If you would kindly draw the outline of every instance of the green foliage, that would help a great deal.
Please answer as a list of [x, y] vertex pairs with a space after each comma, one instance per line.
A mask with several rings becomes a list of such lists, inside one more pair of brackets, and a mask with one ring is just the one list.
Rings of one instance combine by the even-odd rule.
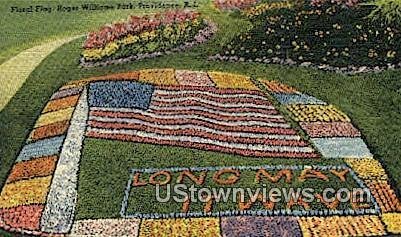
[[310, 62], [318, 65], [323, 64], [342, 67], [349, 66], [384, 66], [389, 63], [394, 64], [401, 62], [401, 34], [400, 29], [386, 25], [382, 22], [376, 22], [367, 21], [366, 18], [372, 10], [372, 6], [365, 5], [352, 8], [346, 8], [342, 6], [326, 4], [318, 8], [311, 7], [309, 4], [305, 4], [302, 9], [278, 9], [269, 11], [253, 19], [254, 27], [247, 32], [239, 35], [230, 43], [225, 46], [222, 55], [228, 57], [259, 60], [276, 58], [285, 59], [291, 59], [299, 63]]
[[376, 8], [371, 12], [372, 13], [368, 16], [375, 21], [384, 21], [387, 25], [400, 27], [401, 25], [401, 0], [376, 0], [370, 4]]

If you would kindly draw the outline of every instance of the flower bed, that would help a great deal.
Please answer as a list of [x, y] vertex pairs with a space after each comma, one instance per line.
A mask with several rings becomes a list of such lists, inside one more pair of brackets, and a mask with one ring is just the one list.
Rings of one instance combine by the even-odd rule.
[[292, 65], [313, 66], [323, 69], [340, 71], [348, 73], [353, 72], [377, 71], [387, 68], [393, 68], [401, 65], [401, 28], [392, 25], [388, 25], [383, 21], [373, 21], [368, 18], [373, 8], [368, 5], [355, 5], [355, 1], [341, 1], [337, 4], [324, 1], [315, 1], [314, 5], [306, 4], [299, 8], [283, 8], [270, 10], [253, 17], [254, 27], [247, 32], [239, 35], [230, 43], [226, 45], [220, 54], [210, 57], [214, 59], [236, 61], [251, 61], [269, 63], [276, 63]]
[[[304, 236], [330, 233], [334, 236], [378, 236], [400, 233], [401, 204], [383, 167], [370, 153], [359, 132], [347, 116], [333, 106], [281, 83], [216, 71], [205, 72], [169, 69], [148, 69], [94, 77], [70, 82], [53, 95], [42, 111], [25, 144], [20, 151], [0, 193], [0, 227], [14, 234], [45, 236], [70, 236], [150, 235], [169, 236], [173, 234], [198, 236], [219, 235], [224, 236], [258, 234]], [[193, 184], [197, 187], [246, 187], [255, 190], [261, 186], [269, 187], [318, 187], [313, 193], [316, 198], [313, 202], [292, 199], [275, 203], [263, 200], [262, 196], [229, 202], [218, 202], [212, 197], [198, 204], [192, 201], [159, 203], [153, 200], [156, 185]], [[374, 196], [374, 201], [327, 202], [323, 200], [321, 187], [342, 188], [367, 188], [367, 196]], [[292, 116], [305, 134], [301, 137], [298, 133], [283, 115]], [[293, 160], [283, 160], [283, 158], [316, 158], [323, 159]], [[270, 150], [274, 151], [265, 157], [262, 153]], [[270, 159], [271, 165], [266, 165], [266, 158]], [[140, 160], [141, 166], [134, 160]]]
[[214, 0], [214, 3], [215, 7], [221, 10], [238, 10], [247, 8], [256, 4], [261, 1], [259, 0]]
[[145, 58], [154, 57], [167, 53], [184, 50], [206, 41], [213, 35], [216, 30], [216, 26], [202, 17], [199, 13], [193, 11], [181, 10], [176, 10], [144, 17], [131, 16], [127, 22], [120, 23], [116, 23], [110, 26], [103, 26], [100, 31], [89, 33], [83, 47], [81, 62], [81, 66], [103, 66], [109, 64], [137, 60]]
[[250, 18], [258, 17], [259, 16], [266, 13], [267, 12], [274, 9], [287, 8], [291, 8], [293, 7], [293, 3], [289, 1], [283, 1], [281, 2], [274, 2], [262, 3], [244, 10], [243, 13], [246, 16]]

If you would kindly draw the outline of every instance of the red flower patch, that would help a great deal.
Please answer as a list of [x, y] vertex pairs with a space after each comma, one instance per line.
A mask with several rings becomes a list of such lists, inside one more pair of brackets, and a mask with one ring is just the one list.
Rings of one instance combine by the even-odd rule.
[[11, 227], [16, 228], [21, 228], [27, 230], [39, 230], [40, 226], [40, 222], [41, 214], [43, 210], [44, 206], [42, 205], [31, 205], [27, 206], [20, 206], [8, 209], [4, 209], [0, 210], [0, 215], [5, 224]]

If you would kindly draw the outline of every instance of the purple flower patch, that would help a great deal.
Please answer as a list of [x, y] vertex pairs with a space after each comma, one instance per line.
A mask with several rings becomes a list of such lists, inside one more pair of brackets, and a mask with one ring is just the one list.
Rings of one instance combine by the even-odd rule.
[[259, 237], [272, 236], [277, 236], [300, 237], [302, 236], [300, 228], [298, 223], [296, 219], [292, 217], [273, 217], [251, 216], [238, 216], [236, 217], [232, 217], [222, 218], [221, 223], [221, 227], [223, 236]]
[[89, 102], [90, 106], [95, 107], [122, 108], [133, 108], [142, 109], [146, 110], [149, 106], [152, 95], [154, 90], [154, 86], [146, 84], [142, 84], [137, 82], [121, 81], [105, 81], [103, 82], [99, 82], [91, 83], [89, 89]]

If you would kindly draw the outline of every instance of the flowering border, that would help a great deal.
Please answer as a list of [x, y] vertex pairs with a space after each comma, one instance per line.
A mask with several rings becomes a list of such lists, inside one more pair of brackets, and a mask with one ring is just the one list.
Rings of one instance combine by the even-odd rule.
[[384, 66], [361, 66], [355, 67], [357, 66], [339, 67], [332, 66], [325, 64], [316, 64], [309, 62], [298, 63], [290, 59], [283, 59], [276, 57], [271, 59], [267, 58], [247, 59], [242, 57], [234, 56], [225, 56], [220, 54], [216, 54], [208, 57], [209, 61], [216, 61], [239, 62], [250, 62], [268, 64], [275, 64], [287, 66], [297, 66], [316, 69], [348, 75], [354, 75], [364, 73], [376, 73], [388, 70], [392, 70], [401, 68], [401, 63], [388, 65]]
[[[47, 236], [61, 236], [68, 232], [72, 223], [68, 221], [72, 221], [74, 216], [74, 212], [69, 212], [55, 218], [53, 210], [49, 205], [52, 199], [50, 194], [59, 184], [69, 180], [64, 178], [65, 172], [68, 168], [69, 159], [72, 158], [67, 150], [70, 148], [76, 149], [72, 153], [79, 153], [77, 156], [79, 162], [81, 146], [68, 147], [70, 143], [77, 143], [72, 130], [77, 122], [86, 124], [86, 120], [78, 118], [79, 109], [86, 100], [84, 87], [77, 87], [72, 89], [61, 89], [52, 96], [50, 100], [44, 108], [35, 125], [33, 130], [27, 139], [26, 144], [21, 150], [16, 160], [13, 168], [0, 195], [1, 207], [0, 227], [11, 232], [17, 232], [30, 235]], [[61, 216], [61, 222], [66, 221], [68, 225], [63, 227], [49, 228], [44, 227], [47, 223], [52, 223]], [[76, 185], [77, 173], [70, 173], [70, 180]], [[48, 216], [50, 218], [48, 222], [44, 214], [49, 207], [51, 209]], [[22, 208], [22, 216], [18, 217], [17, 208]], [[75, 203], [67, 203], [68, 208], [75, 208]], [[14, 214], [20, 223], [14, 223], [12, 219]], [[48, 167], [49, 158], [55, 163]], [[76, 187], [71, 187], [70, 191], [76, 192]], [[62, 129], [57, 129], [62, 121]], [[38, 170], [45, 167], [46, 171]], [[60, 207], [59, 202], [54, 205]], [[10, 190], [12, 184], [15, 188]], [[36, 164], [38, 168], [31, 166]], [[23, 171], [18, 167], [24, 167]], [[31, 193], [25, 193], [27, 189]], [[51, 130], [51, 132], [46, 132], [46, 130]], [[57, 194], [54, 200], [57, 200]], [[79, 99], [75, 100], [78, 95]], [[29, 184], [29, 187], [24, 187]]]
[[152, 58], [158, 57], [164, 55], [169, 55], [173, 53], [178, 52], [184, 51], [206, 42], [217, 32], [217, 25], [209, 20], [204, 20], [206, 27], [200, 30], [197, 34], [192, 41], [188, 41], [177, 47], [164, 51], [157, 51], [152, 53], [144, 54], [139, 54], [130, 56], [125, 58], [117, 59], [111, 59], [98, 62], [88, 62], [81, 58], [80, 61], [80, 66], [84, 68], [98, 67], [102, 67], [115, 64], [120, 64]]

